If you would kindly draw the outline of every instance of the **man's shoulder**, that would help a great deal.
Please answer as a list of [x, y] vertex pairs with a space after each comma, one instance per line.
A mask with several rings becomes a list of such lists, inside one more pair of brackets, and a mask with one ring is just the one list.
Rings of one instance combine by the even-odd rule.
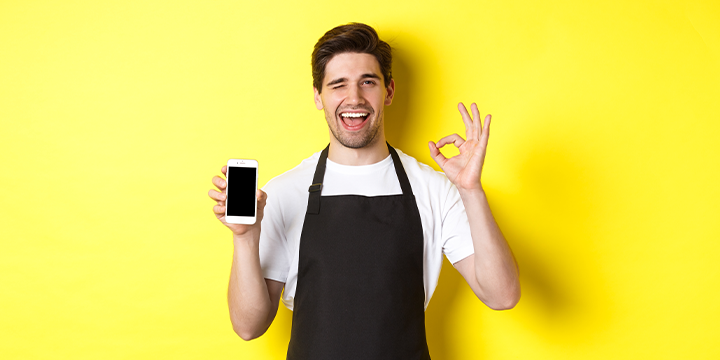
[[441, 213], [448, 209], [447, 204], [459, 202], [459, 194], [456, 188], [443, 172], [436, 170], [430, 166], [417, 160], [411, 156], [405, 154], [398, 150], [398, 154], [408, 176], [414, 195], [415, 195], [419, 205], [425, 204], [428, 208], [435, 209]]
[[450, 183], [446, 176], [443, 172], [438, 171], [426, 164], [419, 161], [413, 157], [405, 153], [398, 149], [396, 150], [409, 179], [415, 181], [436, 184], [446, 184]]
[[295, 192], [295, 188], [306, 188], [311, 185], [312, 178], [319, 158], [320, 152], [316, 152], [309, 157], [303, 160], [295, 167], [269, 180], [263, 188], [264, 191], [269, 192]]

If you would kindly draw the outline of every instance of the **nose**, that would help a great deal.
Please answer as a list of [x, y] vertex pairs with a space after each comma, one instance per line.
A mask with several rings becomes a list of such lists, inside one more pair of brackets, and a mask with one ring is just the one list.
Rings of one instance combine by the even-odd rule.
[[361, 105], [365, 103], [365, 101], [363, 95], [362, 90], [359, 86], [355, 85], [350, 85], [348, 91], [348, 95], [346, 101], [349, 105]]

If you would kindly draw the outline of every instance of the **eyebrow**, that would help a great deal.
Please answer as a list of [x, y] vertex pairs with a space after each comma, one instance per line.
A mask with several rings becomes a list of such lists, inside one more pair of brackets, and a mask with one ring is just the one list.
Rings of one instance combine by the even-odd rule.
[[[346, 78], [337, 78], [327, 83], [326, 86], [330, 86], [348, 81], [348, 79]], [[372, 73], [368, 73], [361, 75], [361, 79], [371, 78], [380, 80], [379, 79], [381, 78], [376, 74]]]

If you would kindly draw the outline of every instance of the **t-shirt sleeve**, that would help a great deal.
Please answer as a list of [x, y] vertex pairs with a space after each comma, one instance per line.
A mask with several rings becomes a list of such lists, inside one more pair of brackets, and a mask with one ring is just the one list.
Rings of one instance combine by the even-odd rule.
[[261, 231], [259, 247], [260, 262], [264, 278], [286, 283], [290, 265], [287, 252], [287, 240], [285, 234], [285, 229], [282, 210], [279, 200], [280, 195], [269, 182], [263, 189], [268, 195], [267, 202], [264, 211], [264, 216], [261, 225]]
[[443, 209], [442, 232], [443, 252], [450, 262], [453, 264], [475, 253], [472, 241], [469, 224], [465, 209], [458, 191], [456, 187], [448, 181], [449, 185], [447, 189], [446, 197]]

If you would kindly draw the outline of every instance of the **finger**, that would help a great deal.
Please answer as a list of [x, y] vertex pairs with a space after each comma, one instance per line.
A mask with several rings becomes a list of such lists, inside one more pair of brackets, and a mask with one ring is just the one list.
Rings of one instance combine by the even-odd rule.
[[227, 175], [227, 167], [226, 165], [221, 168], [221, 172], [225, 175]]
[[479, 139], [481, 134], [482, 128], [482, 124], [480, 119], [481, 119], [478, 107], [477, 107], [476, 103], [472, 103], [471, 105], [471, 109], [473, 116], [473, 120], [475, 139]]
[[220, 190], [224, 190], [226, 187], [226, 181], [221, 178], [218, 176], [214, 176], [212, 180], [212, 183]]
[[465, 141], [462, 137], [457, 134], [453, 134], [448, 136], [447, 136], [439, 140], [437, 144], [437, 148], [441, 148], [446, 145], [452, 143], [457, 147], [459, 148]]
[[431, 141], [428, 144], [430, 150], [431, 156], [436, 163], [442, 168], [445, 163], [447, 159], [440, 151], [436, 144]]
[[258, 202], [265, 202], [267, 199], [267, 195], [262, 189], [258, 189], [256, 195]]
[[218, 203], [219, 203], [225, 200], [227, 196], [226, 194], [219, 192], [216, 190], [213, 189], [209, 190], [208, 194], [211, 199], [218, 201]]
[[258, 205], [258, 209], [262, 210], [265, 207], [267, 199], [267, 195], [263, 190], [259, 189], [258, 189], [256, 193], [256, 196]]
[[225, 212], [225, 206], [219, 205], [215, 205], [213, 208], [214, 213], [217, 214], [224, 214]]
[[469, 139], [471, 139], [471, 135], [473, 127], [473, 122], [471, 117], [466, 108], [462, 102], [461, 101], [458, 105], [458, 109], [461, 113], [464, 124], [465, 124], [466, 136]]
[[264, 209], [266, 205], [267, 199], [267, 195], [263, 190], [259, 189], [258, 189], [256, 193], [257, 201], [257, 207], [258, 219], [262, 219], [264, 215]]
[[263, 210], [266, 204], [267, 198], [267, 194], [263, 191], [264, 190], [258, 189], [256, 194], [258, 207], [258, 210], [261, 211]]
[[484, 126], [482, 131], [482, 135], [480, 139], [481, 146], [486, 147], [488, 143], [489, 137], [489, 129], [492, 116], [489, 113], [485, 118]]

